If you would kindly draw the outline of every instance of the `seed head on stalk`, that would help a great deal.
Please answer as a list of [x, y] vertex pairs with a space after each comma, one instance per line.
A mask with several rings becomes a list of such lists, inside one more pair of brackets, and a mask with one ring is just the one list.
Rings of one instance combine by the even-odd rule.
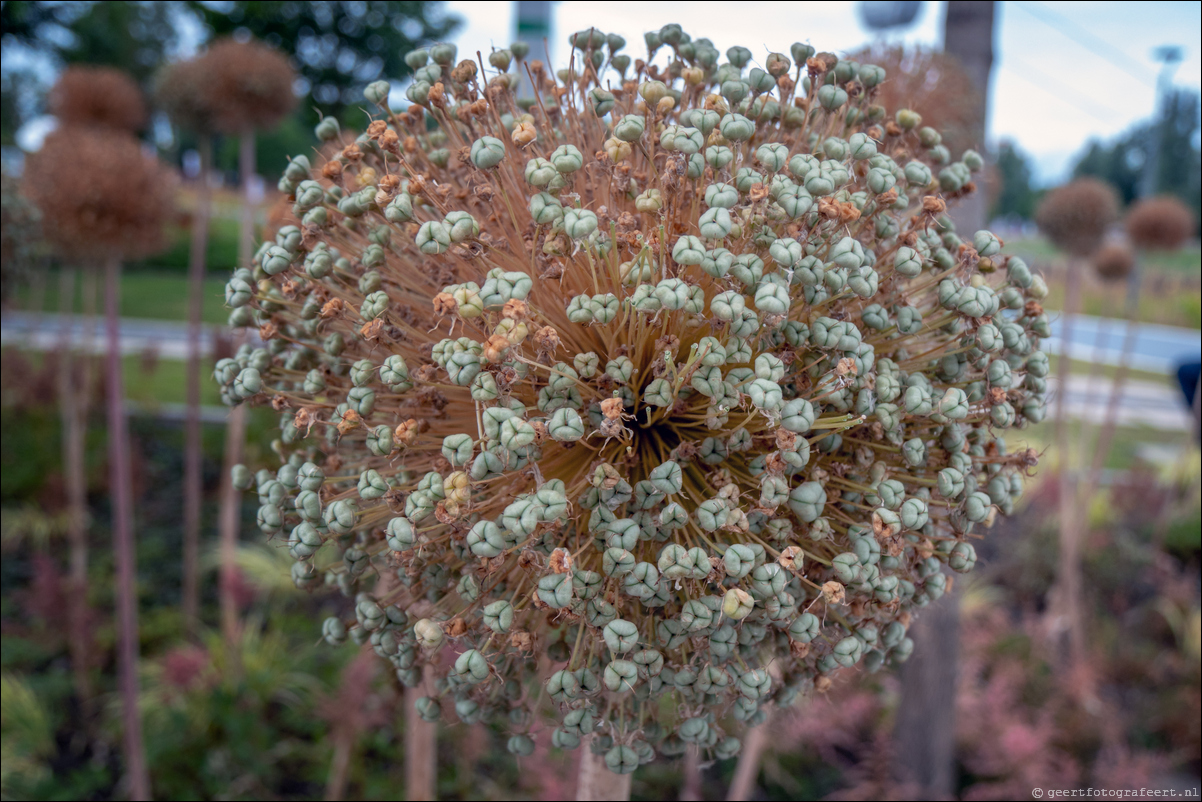
[[28, 157], [22, 181], [23, 192], [41, 211], [46, 239], [60, 257], [93, 267], [111, 258], [132, 259], [155, 253], [162, 247], [164, 222], [172, 207], [173, 174], [152, 156], [143, 152], [139, 142], [128, 134], [111, 130], [74, 128], [56, 130], [47, 137], [41, 149]]
[[74, 65], [65, 69], [49, 93], [48, 102], [49, 111], [60, 121], [60, 126], [105, 129], [134, 135], [146, 125], [148, 117], [147, 109], [141, 90], [128, 74], [116, 68], [91, 65]]
[[457, 62], [453, 45], [409, 54], [415, 74], [404, 113], [387, 110], [388, 85], [371, 84], [364, 95], [379, 113], [358, 138], [326, 119], [317, 128], [329, 158], [294, 157], [281, 180], [295, 216], [226, 287], [233, 325], [257, 327], [265, 344], [216, 365], [226, 402], [270, 403], [280, 413], [279, 468], [235, 471], [238, 486], [258, 489], [262, 530], [291, 548], [297, 585], [334, 584], [354, 600], [354, 617], [327, 619], [326, 639], [368, 641], [412, 684], [426, 661], [438, 666], [438, 690], [420, 704], [424, 716], [509, 722], [511, 752], [528, 754], [537, 720], [555, 717], [554, 744], [572, 749], [590, 734], [618, 773], [695, 743], [717, 757], [738, 751], [737, 730], [845, 667], [906, 659], [910, 614], [946, 592], [951, 571], [971, 571], [980, 530], [1012, 506], [1034, 453], [1007, 453], [1002, 431], [1043, 417], [1047, 360], [1037, 344], [1047, 333], [1043, 282], [986, 230], [962, 241], [944, 215], [947, 202], [971, 191], [982, 158], [970, 151], [953, 163], [908, 109], [891, 114], [874, 102], [885, 73], [798, 44], [754, 67], [745, 47], [719, 52], [672, 25], [646, 36], [654, 63], [625, 57], [622, 38], [590, 30], [572, 35], [573, 63], [555, 75], [537, 61], [524, 65], [538, 96], [520, 101], [510, 51]]
[[1188, 240], [1195, 230], [1193, 212], [1183, 203], [1173, 196], [1159, 196], [1141, 200], [1134, 204], [1126, 215], [1125, 226], [1129, 237], [1138, 247], [1149, 250], [1177, 250]]
[[1093, 253], [1102, 245], [1107, 228], [1118, 218], [1118, 200], [1115, 192], [1109, 184], [1093, 178], [1085, 177], [1053, 189], [1040, 203], [1035, 216], [1040, 229], [1055, 245], [1080, 258]]

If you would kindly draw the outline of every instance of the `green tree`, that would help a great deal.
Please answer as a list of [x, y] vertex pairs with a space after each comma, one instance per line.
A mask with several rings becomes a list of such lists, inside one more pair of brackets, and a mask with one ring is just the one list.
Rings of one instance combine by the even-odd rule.
[[1197, 143], [1200, 124], [1199, 94], [1178, 89], [1166, 97], [1166, 111], [1161, 136], [1161, 153], [1157, 179], [1156, 194], [1174, 194], [1193, 208], [1197, 219], [1202, 202], [1200, 182], [1200, 171], [1202, 167], [1202, 154]]
[[1037, 195], [1031, 185], [1032, 172], [1029, 158], [1012, 141], [1002, 141], [998, 148], [996, 162], [1000, 187], [990, 217], [1016, 216], [1028, 220], [1033, 216]]
[[1124, 203], [1128, 204], [1138, 196], [1148, 151], [1156, 136], [1160, 137], [1161, 156], [1153, 194], [1172, 194], [1182, 199], [1198, 213], [1200, 156], [1198, 143], [1199, 121], [1199, 94], [1190, 91], [1178, 90], [1168, 94], [1165, 99], [1163, 123], [1159, 124], [1155, 119], [1139, 123], [1109, 143], [1092, 139], [1078, 158], [1073, 170], [1074, 176], [1092, 176], [1105, 180], [1117, 189]]
[[45, 94], [53, 80], [46, 82], [44, 75], [68, 64], [81, 63], [112, 66], [128, 73], [144, 87], [166, 58], [179, 44], [177, 25], [182, 8], [175, 3], [110, 1], [106, 2], [52, 2], [23, 0], [0, 3], [0, 27], [2, 31], [3, 60], [0, 64], [0, 133], [4, 144], [11, 144], [16, 132], [24, 122], [41, 112]]
[[1107, 182], [1117, 190], [1124, 204], [1128, 204], [1138, 196], [1141, 169], [1146, 157], [1148, 127], [1144, 125], [1129, 131], [1110, 143], [1095, 140], [1091, 140], [1073, 168], [1073, 177], [1091, 176]]
[[459, 18], [442, 13], [437, 2], [342, 1], [208, 2], [193, 0], [189, 4], [214, 36], [250, 34], [292, 55], [314, 105], [324, 114], [343, 117], [349, 110], [363, 104], [362, 90], [368, 83], [383, 78], [398, 80], [412, 72], [404, 62], [404, 55], [411, 50], [448, 37], [461, 24]]
[[131, 74], [141, 83], [146, 82], [178, 44], [177, 16], [180, 10], [174, 3], [143, 2], [6, 2], [0, 5], [4, 48], [18, 44], [51, 58], [56, 64], [83, 63], [113, 66]]

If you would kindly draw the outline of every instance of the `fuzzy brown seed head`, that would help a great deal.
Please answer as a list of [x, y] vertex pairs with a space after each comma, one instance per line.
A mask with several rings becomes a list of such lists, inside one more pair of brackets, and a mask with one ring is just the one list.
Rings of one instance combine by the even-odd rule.
[[[73, 65], [64, 70], [47, 97], [48, 110], [58, 119], [60, 127], [94, 128], [116, 132], [134, 134], [143, 128], [147, 120], [146, 104], [136, 83], [125, 73], [115, 68], [86, 65]], [[177, 94], [186, 92], [190, 87], [179, 86], [174, 88]]]
[[566, 549], [558, 548], [551, 552], [549, 560], [549, 566], [552, 572], [559, 574], [568, 573], [572, 568], [572, 559], [570, 554]]
[[1137, 201], [1126, 215], [1125, 227], [1132, 242], [1139, 247], [1150, 250], [1175, 250], [1181, 247], [1195, 231], [1194, 216], [1188, 207], [1177, 198], [1168, 195]]
[[614, 397], [602, 400], [600, 404], [602, 414], [607, 420], [620, 419], [623, 414], [623, 399]]
[[343, 414], [339, 422], [336, 427], [340, 435], [345, 435], [361, 424], [361, 416], [354, 410], [346, 410]]
[[841, 583], [832, 580], [825, 582], [822, 586], [822, 595], [827, 604], [837, 605], [843, 603], [846, 597], [846, 589]]
[[781, 566], [790, 571], [798, 571], [802, 570], [802, 560], [803, 552], [801, 548], [797, 546], [789, 546], [781, 551], [778, 560]]
[[509, 642], [512, 648], [519, 652], [526, 653], [531, 653], [534, 648], [534, 637], [530, 632], [524, 631], [515, 631], [510, 634]]
[[922, 209], [925, 214], [933, 218], [946, 213], [947, 205], [943, 198], [937, 196], [927, 196], [922, 199]]
[[139, 142], [127, 134], [105, 129], [63, 128], [47, 136], [41, 149], [26, 158], [22, 183], [23, 192], [42, 213], [42, 232], [56, 253], [79, 264], [94, 265], [111, 258], [126, 259], [150, 255], [163, 247], [162, 229], [173, 206], [171, 196], [175, 177], [161, 163], [143, 153]]
[[532, 122], [522, 122], [514, 127], [511, 137], [514, 144], [520, 147], [524, 147], [534, 142], [537, 138], [537, 133]]
[[502, 308], [502, 316], [521, 322], [525, 320], [529, 317], [529, 305], [524, 301], [516, 299], [511, 299], [504, 304]]
[[307, 438], [314, 424], [317, 420], [312, 407], [301, 407], [296, 413], [293, 420], [294, 427], [299, 431], [304, 431]]
[[401, 445], [410, 445], [417, 439], [419, 427], [417, 420], [412, 418], [397, 425], [394, 432], [394, 440]]
[[1116, 220], [1118, 213], [1118, 202], [1116, 192], [1107, 183], [1091, 178], [1079, 178], [1070, 183], [1049, 191], [1036, 210], [1036, 221], [1043, 232], [1058, 246], [1077, 256], [1084, 256], [1093, 252], [1102, 244], [1102, 240], [1109, 225]]

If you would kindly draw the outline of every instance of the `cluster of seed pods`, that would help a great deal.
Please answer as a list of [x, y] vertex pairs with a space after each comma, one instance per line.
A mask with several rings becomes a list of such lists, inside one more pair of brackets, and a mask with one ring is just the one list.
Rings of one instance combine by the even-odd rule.
[[738, 752], [738, 731], [855, 665], [871, 671], [908, 657], [911, 613], [938, 598], [977, 561], [973, 541], [1018, 498], [1033, 452], [1007, 453], [1003, 432], [1043, 417], [1048, 361], [1037, 345], [1048, 333], [1043, 281], [986, 230], [962, 239], [945, 216], [947, 202], [970, 192], [982, 159], [970, 150], [957, 161], [915, 111], [883, 109], [873, 101], [885, 72], [797, 44], [754, 67], [749, 49], [718, 50], [672, 25], [647, 36], [649, 59], [630, 61], [621, 38], [589, 30], [572, 36], [573, 64], [555, 76], [516, 47], [458, 63], [449, 44], [409, 54], [415, 73], [405, 112], [389, 111], [387, 83], [367, 87], [375, 119], [359, 137], [323, 120], [315, 157], [295, 156], [281, 181], [294, 216], [227, 285], [232, 325], [257, 328], [263, 347], [247, 347], [215, 368], [227, 402], [270, 404], [279, 414], [278, 469], [235, 470], [235, 484], [258, 491], [260, 528], [292, 556], [298, 586], [336, 585], [354, 604], [322, 625], [328, 642], [368, 642], [412, 686], [433, 666], [422, 716], [503, 725], [514, 753], [528, 755], [542, 726], [561, 749], [587, 742], [618, 773], [693, 745], [718, 758]]

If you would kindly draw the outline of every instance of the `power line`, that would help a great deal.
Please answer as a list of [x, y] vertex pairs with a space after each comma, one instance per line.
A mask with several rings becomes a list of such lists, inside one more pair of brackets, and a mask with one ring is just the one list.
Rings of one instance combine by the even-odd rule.
[[1107, 61], [1146, 85], [1154, 87], [1156, 82], [1143, 71], [1131, 68], [1132, 60], [1118, 48], [1040, 3], [1021, 0], [1014, 0], [1013, 4], [1066, 37], [1072, 40], [1095, 55]]
[[[1109, 108], [1045, 72], [1017, 59], [1011, 55], [1006, 55], [999, 66], [1016, 76], [1101, 122], [1113, 124], [1117, 115], [1122, 116], [1123, 112]], [[1077, 100], [1072, 99], [1069, 95], [1075, 95]]]

